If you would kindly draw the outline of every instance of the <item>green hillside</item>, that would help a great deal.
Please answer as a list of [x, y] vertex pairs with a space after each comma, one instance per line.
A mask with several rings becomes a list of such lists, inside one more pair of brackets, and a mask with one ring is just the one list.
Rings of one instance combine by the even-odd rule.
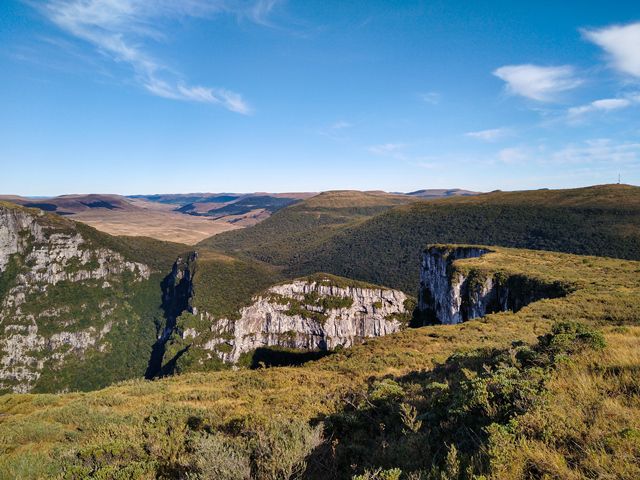
[[230, 232], [205, 240], [203, 244], [226, 251], [249, 256], [285, 267], [285, 273], [296, 276], [323, 271], [401, 289], [414, 295], [417, 282], [419, 254], [424, 243], [471, 243], [633, 259], [640, 259], [640, 188], [626, 185], [604, 185], [570, 190], [544, 190], [517, 192], [495, 192], [474, 196], [414, 202], [386, 210], [370, 218], [361, 215], [342, 221], [335, 220], [346, 207], [332, 204], [333, 192], [325, 193], [322, 214], [317, 213], [310, 202], [322, 196], [282, 210], [260, 225], [240, 231]]
[[16, 233], [20, 250], [10, 255], [7, 268], [0, 272], [0, 315], [2, 326], [0, 337], [0, 353], [3, 357], [2, 376], [2, 390], [50, 392], [70, 390], [91, 390], [125, 379], [139, 377], [144, 374], [159, 327], [163, 324], [161, 281], [170, 270], [175, 257], [187, 247], [146, 238], [112, 237], [87, 226], [58, 216], [3, 203], [0, 209], [5, 234], [11, 238], [12, 218], [18, 218], [19, 229]]
[[535, 302], [518, 311], [495, 314], [458, 325], [423, 327], [376, 339], [298, 367], [185, 374], [156, 381], [130, 381], [94, 392], [57, 395], [6, 395], [0, 398], [0, 478], [149, 478], [262, 479], [304, 478], [313, 479], [450, 479], [601, 478], [636, 479], [640, 474], [640, 384], [637, 372], [640, 367], [640, 262], [495, 247], [494, 252], [479, 258], [456, 261], [456, 268], [467, 271], [500, 272], [570, 285], [572, 294]]
[[344, 228], [360, 223], [395, 206], [406, 204], [416, 200], [410, 197], [370, 192], [344, 191], [333, 191], [322, 193], [307, 200], [281, 210], [259, 224], [232, 233], [226, 232], [205, 240], [198, 245], [232, 253], [245, 254], [257, 259], [279, 265], [304, 261], [303, 255], [307, 252], [319, 247]]

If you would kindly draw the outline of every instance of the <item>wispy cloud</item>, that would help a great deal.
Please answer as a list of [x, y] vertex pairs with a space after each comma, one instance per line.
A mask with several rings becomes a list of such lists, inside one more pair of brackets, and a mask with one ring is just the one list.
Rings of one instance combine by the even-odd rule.
[[619, 71], [640, 79], [640, 22], [636, 22], [628, 25], [615, 25], [600, 29], [591, 30], [587, 29], [582, 30], [584, 37], [600, 47], [609, 55], [612, 66]]
[[581, 165], [602, 164], [606, 165], [617, 164], [634, 164], [637, 166], [640, 162], [640, 143], [634, 142], [616, 142], [610, 139], [593, 139], [582, 143], [569, 145], [549, 155], [549, 161], [554, 164], [572, 164]]
[[266, 26], [268, 16], [277, 0], [258, 0], [250, 2], [230, 2], [223, 0], [157, 0], [150, 2], [131, 0], [50, 0], [43, 4], [34, 4], [47, 18], [67, 34], [90, 44], [100, 53], [118, 63], [129, 65], [133, 71], [135, 81], [152, 94], [165, 98], [215, 104], [241, 114], [250, 114], [251, 108], [240, 94], [227, 89], [188, 84], [180, 75], [149, 54], [143, 44], [149, 41], [162, 41], [165, 37], [165, 31], [158, 26], [161, 20], [175, 20], [180, 18], [197, 17], [203, 18], [226, 13]]
[[348, 128], [351, 128], [353, 125], [349, 122], [343, 120], [339, 120], [331, 125], [330, 128], [332, 130], [340, 130]]
[[475, 139], [488, 142], [493, 142], [504, 138], [508, 136], [512, 133], [510, 129], [506, 128], [496, 128], [494, 129], [488, 129], [479, 131], [467, 132], [465, 136]]
[[534, 100], [544, 102], [551, 102], [556, 100], [559, 93], [573, 89], [579, 86], [583, 82], [576, 75], [573, 67], [568, 65], [558, 66], [541, 66], [529, 64], [511, 65], [500, 67], [492, 73], [505, 82], [508, 93], [522, 96]]
[[433, 105], [440, 103], [441, 97], [441, 93], [432, 91], [430, 92], [423, 93], [419, 95], [420, 99], [426, 103]]
[[352, 123], [345, 120], [338, 120], [328, 125], [324, 126], [314, 131], [318, 134], [328, 138], [335, 141], [342, 142], [349, 140], [349, 130], [354, 126]]
[[596, 112], [609, 112], [614, 110], [618, 110], [626, 108], [637, 102], [633, 96], [629, 98], [609, 98], [596, 100], [588, 104], [570, 108], [567, 112], [569, 120], [576, 120], [583, 117], [588, 114]]

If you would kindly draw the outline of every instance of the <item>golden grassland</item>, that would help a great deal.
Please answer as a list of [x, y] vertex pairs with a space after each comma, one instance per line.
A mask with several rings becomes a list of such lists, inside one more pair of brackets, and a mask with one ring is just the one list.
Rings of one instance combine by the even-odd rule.
[[317, 422], [344, 409], [345, 400], [366, 391], [376, 379], [401, 377], [422, 372], [428, 372], [454, 354], [481, 348], [505, 348], [517, 341], [533, 343], [537, 337], [547, 333], [556, 321], [575, 321], [595, 325], [603, 332], [607, 345], [604, 350], [587, 353], [557, 367], [547, 385], [549, 394], [544, 403], [526, 412], [518, 421], [533, 434], [519, 438], [518, 449], [504, 449], [511, 456], [493, 469], [491, 478], [524, 478], [522, 472], [540, 472], [529, 478], [639, 478], [640, 442], [640, 262], [491, 247], [492, 252], [482, 257], [457, 261], [456, 268], [524, 275], [546, 281], [560, 281], [572, 285], [572, 293], [564, 297], [534, 302], [516, 313], [499, 313], [457, 325], [427, 326], [372, 340], [302, 366], [187, 374], [154, 381], [133, 380], [93, 392], [40, 395], [11, 394], [0, 397], [0, 478], [39, 478], [59, 475], [74, 478], [71, 467], [90, 458], [93, 478], [119, 478], [108, 469], [108, 465], [137, 465], [124, 478], [157, 478], [159, 457], [172, 464], [189, 464], [188, 426], [192, 418], [214, 430], [273, 417]]
[[112, 235], [143, 236], [154, 238], [159, 240], [184, 243], [189, 245], [193, 245], [205, 239], [220, 233], [241, 228], [239, 224], [233, 224], [223, 220], [214, 220], [210, 218], [188, 215], [171, 211], [157, 210], [145, 210], [123, 211], [100, 209], [86, 211], [70, 216], [71, 219], [85, 223], [101, 231]]

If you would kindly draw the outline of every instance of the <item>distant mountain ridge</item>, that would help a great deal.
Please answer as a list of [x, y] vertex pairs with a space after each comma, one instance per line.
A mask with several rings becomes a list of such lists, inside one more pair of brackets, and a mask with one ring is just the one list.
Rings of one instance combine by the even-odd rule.
[[125, 197], [113, 194], [89, 194], [85, 195], [63, 195], [55, 197], [40, 197], [34, 198], [15, 196], [0, 196], [0, 200], [6, 201], [30, 208], [38, 208], [45, 211], [56, 213], [60, 215], [73, 215], [93, 209], [101, 208], [112, 210], [132, 211], [138, 208]]
[[440, 198], [458, 196], [471, 196], [480, 194], [481, 192], [467, 190], [455, 188], [453, 189], [423, 189], [411, 192], [406, 193], [406, 195], [423, 198]]

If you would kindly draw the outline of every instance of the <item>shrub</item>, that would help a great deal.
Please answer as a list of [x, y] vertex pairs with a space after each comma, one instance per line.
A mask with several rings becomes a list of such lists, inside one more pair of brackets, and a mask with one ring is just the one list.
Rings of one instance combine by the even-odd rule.
[[249, 444], [251, 451], [251, 459], [254, 478], [262, 480], [287, 480], [301, 478], [306, 468], [306, 460], [312, 451], [322, 443], [322, 430], [320, 426], [314, 427], [309, 426], [306, 422], [281, 417], [267, 421], [251, 432]]
[[598, 350], [603, 349], [606, 345], [603, 335], [598, 331], [587, 325], [577, 322], [559, 322], [553, 325], [551, 333], [539, 337], [539, 350], [543, 351], [554, 357], [560, 354], [575, 354], [587, 349]]
[[194, 443], [194, 450], [192, 467], [200, 480], [249, 480], [251, 476], [251, 469], [249, 453], [243, 442], [220, 433], [216, 433], [209, 435], [201, 436]]
[[353, 480], [399, 480], [403, 472], [399, 469], [395, 468], [394, 469], [386, 470], [378, 469], [374, 471], [368, 471], [361, 475], [357, 475], [353, 477]]

